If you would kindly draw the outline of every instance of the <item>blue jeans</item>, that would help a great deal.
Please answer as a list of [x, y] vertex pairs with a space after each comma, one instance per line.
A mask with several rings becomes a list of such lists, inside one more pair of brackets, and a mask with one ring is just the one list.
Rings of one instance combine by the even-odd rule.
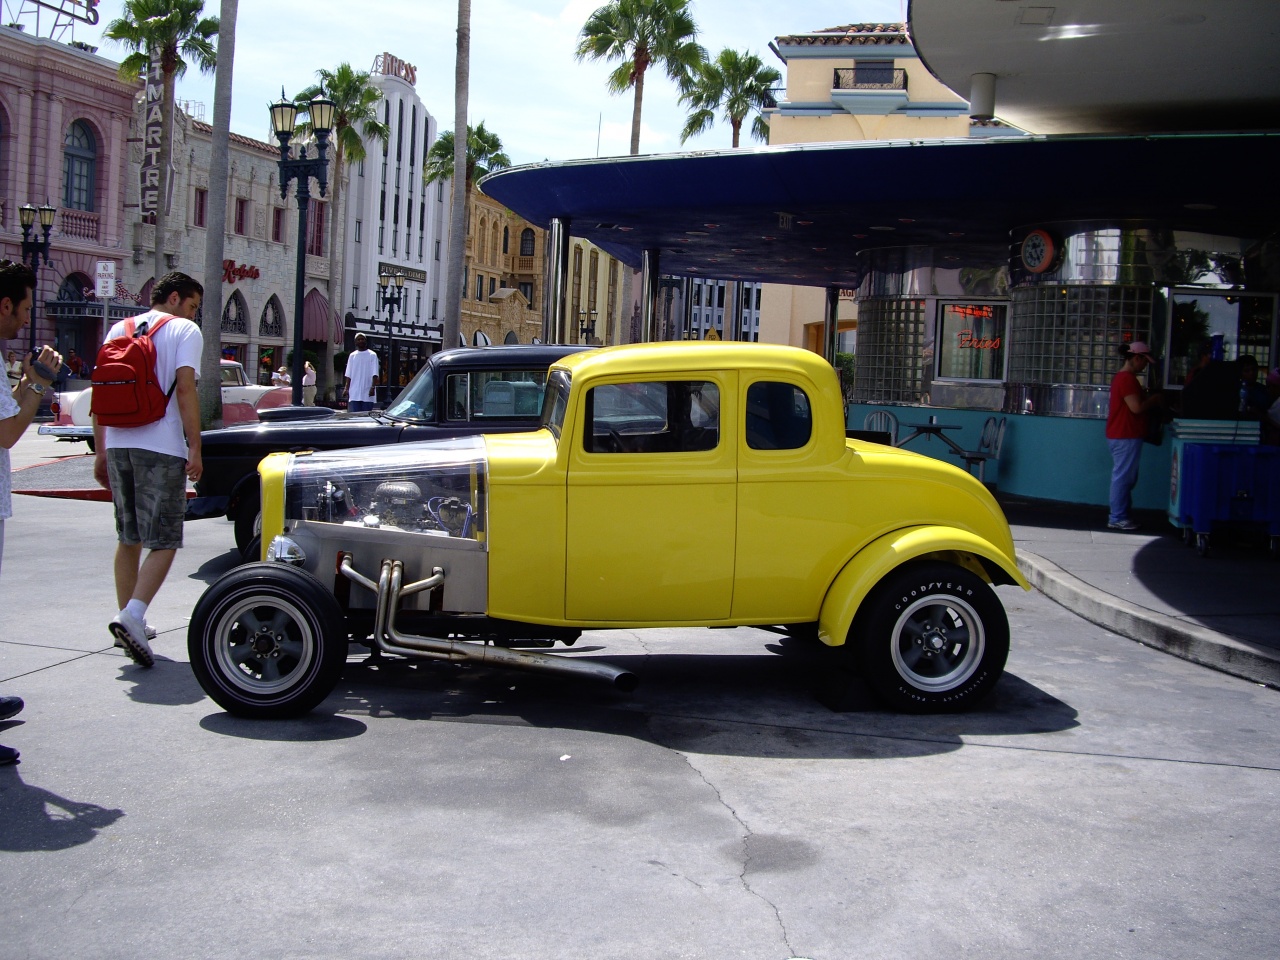
[[1109, 523], [1119, 523], [1130, 519], [1132, 491], [1137, 482], [1140, 458], [1144, 440], [1140, 439], [1107, 439], [1113, 463], [1110, 485], [1109, 506]]
[[375, 405], [373, 401], [348, 401], [348, 412], [355, 413], [369, 412], [373, 410]]

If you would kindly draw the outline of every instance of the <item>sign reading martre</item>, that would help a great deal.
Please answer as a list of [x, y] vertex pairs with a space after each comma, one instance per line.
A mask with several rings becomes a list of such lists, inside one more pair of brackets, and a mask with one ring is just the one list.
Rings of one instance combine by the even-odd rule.
[[144, 221], [154, 224], [159, 205], [161, 162], [163, 76], [159, 59], [153, 57], [148, 67], [145, 82], [146, 107], [144, 129], [144, 150], [140, 173], [141, 192], [140, 197], [141, 214]]

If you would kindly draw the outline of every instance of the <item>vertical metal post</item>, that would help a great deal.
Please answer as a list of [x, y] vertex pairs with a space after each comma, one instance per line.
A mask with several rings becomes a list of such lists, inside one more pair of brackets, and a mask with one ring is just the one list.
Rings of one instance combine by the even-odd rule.
[[659, 250], [650, 248], [642, 251], [641, 284], [641, 341], [646, 343], [655, 341], [655, 315], [659, 284]]
[[547, 309], [543, 324], [543, 340], [548, 343], [561, 344], [570, 342], [568, 336], [567, 299], [568, 289], [568, 263], [571, 221], [566, 218], [552, 218], [549, 231], [548, 272], [545, 285]]
[[823, 356], [834, 366], [835, 366], [837, 334], [839, 287], [833, 286], [827, 288], [827, 309], [824, 327], [823, 348]]
[[309, 184], [309, 177], [305, 172], [297, 176], [297, 199], [299, 211], [298, 244], [296, 264], [294, 318], [293, 331], [293, 353], [291, 393], [291, 405], [302, 406], [303, 359], [302, 352], [303, 330], [303, 295], [305, 283], [306, 251], [310, 191]]

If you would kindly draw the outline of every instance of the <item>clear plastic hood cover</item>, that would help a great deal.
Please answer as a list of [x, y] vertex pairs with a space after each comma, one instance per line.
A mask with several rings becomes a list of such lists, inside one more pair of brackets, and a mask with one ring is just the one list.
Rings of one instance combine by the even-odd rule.
[[479, 540], [484, 539], [487, 492], [487, 465], [484, 442], [479, 436], [323, 452], [293, 456], [286, 477], [286, 518]]

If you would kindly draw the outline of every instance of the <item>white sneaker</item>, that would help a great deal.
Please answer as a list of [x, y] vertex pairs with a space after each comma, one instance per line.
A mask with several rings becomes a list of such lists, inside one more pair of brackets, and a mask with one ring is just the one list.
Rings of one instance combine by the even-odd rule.
[[[151, 641], [155, 640], [158, 634], [157, 630], [149, 624], [144, 624], [144, 633], [147, 640]], [[118, 639], [113, 640], [113, 647], [123, 649], [125, 645]]]
[[109, 630], [130, 659], [141, 666], [150, 668], [154, 663], [154, 656], [147, 639], [145, 622], [122, 609], [110, 622]]

